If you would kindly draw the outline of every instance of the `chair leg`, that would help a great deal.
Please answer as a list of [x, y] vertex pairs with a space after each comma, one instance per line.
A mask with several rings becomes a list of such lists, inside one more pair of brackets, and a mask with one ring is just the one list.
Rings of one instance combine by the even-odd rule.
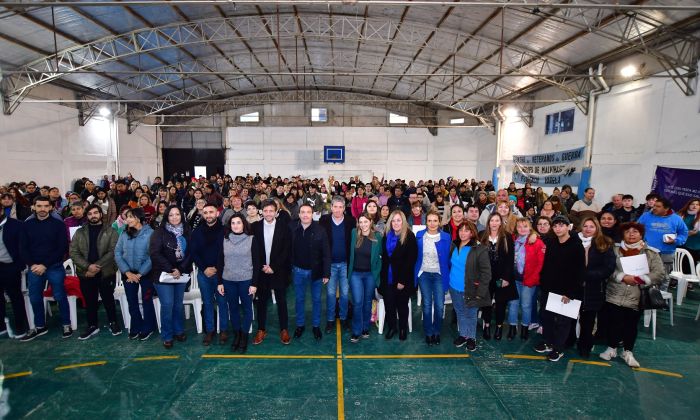
[[674, 322], [673, 303], [673, 295], [671, 294], [669, 299], [670, 301], [669, 307], [670, 317], [670, 322], [671, 326], [674, 326]]
[[379, 299], [377, 305], [378, 328], [378, 334], [383, 334], [386, 313], [385, 312], [385, 308], [384, 301], [383, 299]]
[[33, 310], [31, 304], [28, 294], [28, 292], [24, 292], [25, 310], [27, 316], [28, 324], [30, 330], [35, 329], [34, 318]]
[[185, 314], [185, 319], [188, 320], [189, 320], [191, 315], [190, 314], [190, 307], [189, 305], [185, 305], [185, 310], [184, 308]]
[[161, 306], [158, 298], [154, 298], [153, 301], [156, 318], [159, 332], [161, 331], [161, 323], [160, 310]]
[[201, 312], [202, 302], [197, 300], [195, 300], [192, 306], [193, 306], [195, 322], [198, 334], [202, 334], [202, 319]]
[[277, 303], [275, 293], [273, 289], [271, 292], [272, 303], [276, 305]]
[[409, 311], [408, 316], [408, 322], [409, 332], [412, 333], [412, 303], [410, 298], [409, 297], [408, 306]]
[[77, 297], [75, 296], [68, 296], [69, 307], [70, 313], [71, 323], [71, 327], [73, 330], [77, 330], [78, 325], [77, 318]]
[[644, 313], [644, 327], [647, 328], [650, 326], [651, 314], [651, 310], [645, 310]]
[[677, 293], [676, 297], [677, 305], [681, 307], [683, 299], [684, 298], [687, 287], [687, 281], [688, 280], [680, 278], [682, 279], [678, 279], [677, 288]]
[[700, 304], [698, 307], [697, 315], [696, 313], [695, 321], [699, 321], [697, 320], [700, 319]]
[[657, 310], [653, 308], [651, 318], [652, 316], [652, 332], [653, 340], [657, 339], [656, 338], [656, 320]]

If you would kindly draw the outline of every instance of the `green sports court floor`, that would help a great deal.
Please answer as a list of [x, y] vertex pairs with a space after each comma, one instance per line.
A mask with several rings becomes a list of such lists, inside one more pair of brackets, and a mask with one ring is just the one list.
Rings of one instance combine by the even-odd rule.
[[[61, 339], [55, 316], [50, 322], [50, 334], [25, 344], [3, 337], [0, 341], [0, 358], [3, 376], [0, 415], [6, 418], [221, 418], [260, 419], [289, 418], [309, 419], [456, 418], [627, 418], [680, 419], [697, 418], [700, 407], [700, 322], [693, 321], [700, 299], [700, 291], [692, 291], [681, 307], [675, 306], [675, 327], [669, 325], [669, 312], [659, 312], [657, 340], [641, 325], [635, 354], [644, 369], [632, 370], [619, 359], [606, 363], [596, 357], [581, 362], [571, 350], [559, 363], [547, 362], [531, 350], [539, 336], [526, 341], [480, 342], [476, 352], [469, 354], [452, 346], [455, 331], [449, 313], [439, 348], [424, 345], [419, 309], [413, 305], [414, 330], [406, 342], [387, 341], [373, 330], [371, 338], [352, 345], [348, 333], [325, 335], [320, 343], [315, 342], [309, 327], [303, 337], [286, 347], [279, 342], [275, 306], [270, 307], [268, 337], [261, 346], [250, 346], [247, 355], [230, 357], [229, 345], [204, 347], [191, 319], [187, 321], [188, 340], [166, 351], [157, 336], [146, 342], [130, 342], [125, 335], [113, 337], [104, 330], [92, 340]], [[294, 325], [292, 292], [289, 296], [290, 325]], [[82, 329], [85, 315], [79, 311]]]

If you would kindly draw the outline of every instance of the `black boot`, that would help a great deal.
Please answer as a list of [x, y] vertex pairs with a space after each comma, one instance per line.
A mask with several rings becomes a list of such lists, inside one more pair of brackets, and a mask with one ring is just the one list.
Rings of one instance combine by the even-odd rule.
[[529, 330], [529, 326], [521, 326], [521, 332], [520, 337], [522, 341], [528, 340]]
[[491, 338], [491, 329], [490, 325], [484, 325], [483, 330], [483, 336], [484, 340], [490, 340]]
[[513, 325], [512, 324], [509, 328], [509, 331], [507, 337], [508, 340], [511, 341], [517, 336], [517, 326]]
[[248, 334], [246, 333], [241, 332], [240, 335], [241, 337], [239, 345], [239, 350], [241, 354], [245, 354], [247, 350], [248, 340]]
[[232, 351], [237, 351], [240, 347], [242, 336], [242, 332], [237, 330], [236, 335], [231, 347]]
[[502, 325], [497, 325], [496, 328], [494, 335], [494, 339], [497, 340], [501, 340], [502, 336], [502, 329], [503, 329]]

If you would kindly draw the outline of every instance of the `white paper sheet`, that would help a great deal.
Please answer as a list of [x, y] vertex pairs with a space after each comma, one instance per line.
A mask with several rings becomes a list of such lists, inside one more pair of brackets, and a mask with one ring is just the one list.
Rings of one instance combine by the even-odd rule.
[[162, 283], [186, 283], [190, 280], [190, 276], [187, 274], [183, 274], [178, 278], [177, 279], [173, 277], [171, 273], [163, 272], [162, 272], [160, 276], [159, 281]]
[[623, 272], [628, 275], [635, 276], [641, 276], [647, 274], [650, 272], [647, 258], [645, 254], [641, 254], [633, 256], [625, 257], [621, 257], [620, 260]]
[[71, 227], [69, 228], [70, 240], [72, 241], [73, 238], [78, 229], [80, 229], [81, 226], [76, 226], [78, 227]]
[[413, 225], [412, 228], [413, 233], [416, 234], [420, 231], [426, 229], [426, 225]]
[[574, 319], [578, 319], [581, 304], [580, 300], [571, 299], [569, 303], [565, 305], [562, 301], [562, 295], [555, 294], [550, 292], [547, 299], [546, 310], [552, 312]]

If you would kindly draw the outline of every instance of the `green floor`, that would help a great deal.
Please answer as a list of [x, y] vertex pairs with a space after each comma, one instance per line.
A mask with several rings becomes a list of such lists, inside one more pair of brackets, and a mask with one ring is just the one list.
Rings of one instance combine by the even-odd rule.
[[[448, 321], [443, 330], [443, 345], [429, 348], [424, 344], [418, 308], [414, 306], [414, 330], [407, 342], [387, 341], [373, 330], [371, 338], [356, 344], [349, 343], [349, 333], [343, 333], [340, 349], [334, 333], [315, 343], [309, 327], [302, 338], [285, 347], [278, 341], [275, 308], [270, 309], [270, 335], [262, 345], [249, 347], [249, 358], [225, 359], [214, 356], [230, 354], [228, 346], [203, 347], [192, 320], [187, 321], [189, 339], [168, 352], [156, 337], [147, 342], [130, 342], [125, 336], [113, 337], [103, 330], [97, 337], [85, 342], [61, 339], [55, 317], [50, 319], [51, 333], [28, 344], [0, 338], [0, 359], [4, 376], [0, 401], [0, 417], [65, 418], [83, 416], [110, 418], [301, 418], [431, 418], [435, 419], [456, 418], [696, 418], [699, 401], [700, 322], [693, 321], [699, 303], [700, 291], [692, 291], [682, 307], [675, 307], [675, 327], [669, 325], [669, 312], [659, 312], [656, 341], [651, 340], [651, 332], [640, 324], [640, 333], [635, 353], [642, 366], [658, 372], [632, 371], [619, 358], [605, 365], [571, 362], [578, 357], [571, 351], [559, 363], [510, 357], [521, 355], [537, 355], [531, 350], [538, 337], [526, 341], [479, 342], [479, 348], [466, 359], [464, 350], [453, 348], [454, 326]], [[57, 367], [94, 362], [103, 364], [56, 370]], [[134, 360], [152, 356], [173, 356], [177, 359]], [[398, 355], [430, 355], [438, 357], [387, 358]], [[369, 359], [359, 359], [355, 356], [377, 356]], [[281, 357], [253, 358], [264, 355]], [[32, 374], [13, 377], [28, 371]]]

